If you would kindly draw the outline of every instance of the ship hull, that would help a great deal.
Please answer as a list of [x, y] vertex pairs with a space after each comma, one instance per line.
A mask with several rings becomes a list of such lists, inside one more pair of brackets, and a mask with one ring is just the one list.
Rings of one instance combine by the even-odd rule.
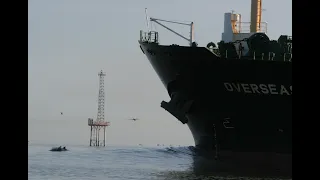
[[149, 43], [139, 42], [141, 49], [146, 56], [171, 97], [171, 102], [162, 102], [161, 106], [183, 123], [187, 124], [193, 136], [196, 147], [214, 152], [218, 155], [219, 152], [227, 151], [251, 153], [266, 153], [266, 152], [291, 155], [292, 151], [292, 66], [291, 62], [260, 60], [238, 59], [221, 59], [205, 47], [162, 46], [154, 43]]

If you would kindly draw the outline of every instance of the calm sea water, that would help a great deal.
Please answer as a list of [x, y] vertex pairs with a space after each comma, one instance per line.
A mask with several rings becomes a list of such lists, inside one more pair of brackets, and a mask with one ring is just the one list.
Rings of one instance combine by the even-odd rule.
[[103, 147], [69, 146], [70, 151], [62, 152], [50, 152], [51, 146], [45, 145], [35, 145], [29, 144], [28, 161], [28, 176], [30, 180], [119, 180], [186, 180], [229, 179], [286, 179], [283, 178], [244, 177], [233, 175], [229, 172], [214, 172], [209, 162], [201, 161], [201, 157], [196, 157], [193, 152], [193, 147], [166, 147], [162, 146], [156, 147], [145, 147], [141, 146], [133, 147], [117, 147], [113, 146]]

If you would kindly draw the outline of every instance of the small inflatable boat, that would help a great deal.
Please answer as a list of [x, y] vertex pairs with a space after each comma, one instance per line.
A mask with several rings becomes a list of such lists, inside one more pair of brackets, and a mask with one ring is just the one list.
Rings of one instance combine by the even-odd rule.
[[69, 150], [64, 147], [62, 149], [61, 145], [60, 147], [54, 147], [49, 151], [67, 151]]

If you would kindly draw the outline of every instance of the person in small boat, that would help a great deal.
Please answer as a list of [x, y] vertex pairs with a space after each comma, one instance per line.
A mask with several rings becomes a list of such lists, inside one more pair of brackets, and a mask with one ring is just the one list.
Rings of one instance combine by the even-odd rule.
[[64, 145], [63, 150], [66, 150], [66, 147]]

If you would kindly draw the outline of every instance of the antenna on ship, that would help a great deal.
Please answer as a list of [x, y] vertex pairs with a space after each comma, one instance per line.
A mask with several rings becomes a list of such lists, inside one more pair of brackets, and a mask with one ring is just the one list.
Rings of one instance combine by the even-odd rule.
[[149, 29], [149, 20], [147, 12], [147, 8], [145, 8], [146, 24], [147, 28], [147, 32], [151, 31]]

